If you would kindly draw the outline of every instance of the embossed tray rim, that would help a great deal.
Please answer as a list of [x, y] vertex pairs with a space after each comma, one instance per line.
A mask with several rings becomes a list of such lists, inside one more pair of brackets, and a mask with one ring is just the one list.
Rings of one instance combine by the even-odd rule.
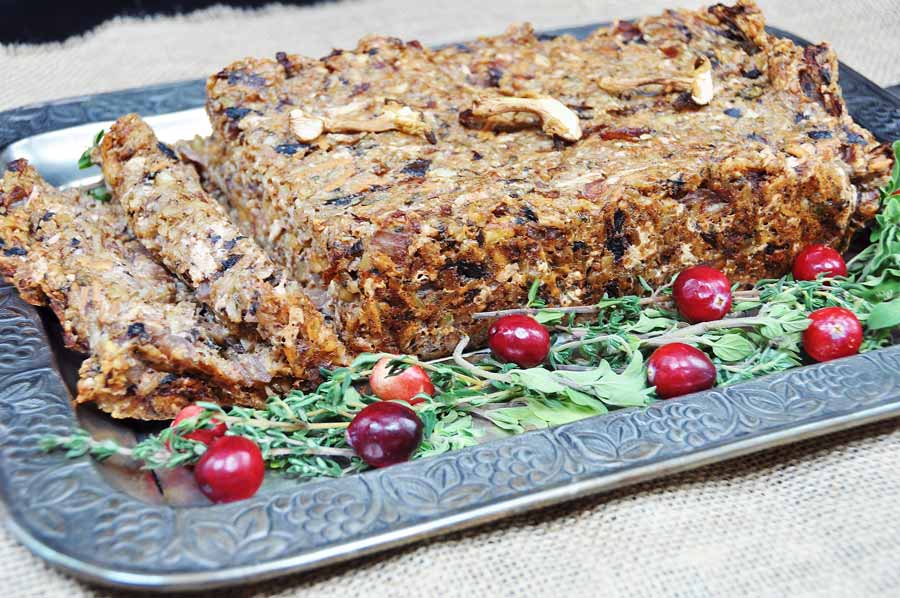
[[[39, 343], [34, 357], [0, 372], [0, 385], [11, 384], [32, 375], [38, 386], [33, 396], [4, 396], [0, 387], [0, 415], [8, 408], [10, 429], [5, 431], [0, 420], [0, 492], [6, 504], [8, 528], [33, 552], [72, 575], [106, 585], [164, 590], [204, 589], [261, 580], [306, 570], [595, 493], [602, 492], [792, 442], [900, 415], [900, 347], [896, 346], [860, 356], [802, 368], [720, 390], [716, 389], [638, 410], [625, 410], [543, 431], [537, 431], [432, 458], [346, 478], [304, 483], [287, 493], [284, 488], [239, 503], [179, 509], [145, 504], [103, 483], [89, 459], [67, 460], [59, 454], [45, 455], [29, 452], [27, 431], [16, 431], [14, 423], [46, 421], [50, 431], [72, 425], [74, 417], [36, 311], [0, 284], [0, 322], [10, 321], [20, 333], [0, 333], [0, 347]], [[359, 486], [371, 492], [365, 497], [383, 507], [369, 527], [337, 537], [317, 536], [310, 546], [294, 546], [278, 557], [225, 562], [199, 561], [184, 547], [171, 563], [142, 567], [137, 560], [117, 560], [110, 550], [71, 542], [98, 530], [84, 524], [98, 522], [114, 506], [115, 516], [171, 516], [167, 548], [183, 541], [192, 518], [199, 524], [211, 521], [236, 529], [240, 518], [262, 507], [271, 519], [265, 541], [282, 531], [272, 521], [282, 498], [293, 504], [309, 496], [335, 496]], [[167, 113], [202, 104], [202, 86], [195, 81], [65, 100], [0, 113], [0, 149], [24, 137], [58, 128], [114, 118], [123, 111], [137, 110], [146, 114]], [[39, 509], [28, 511], [23, 478], [35, 482], [76, 481], [80, 489], [101, 487], [106, 494], [96, 501], [107, 508], [61, 509], [55, 514], [70, 525], [62, 541], [47, 534], [37, 524]], [[428, 479], [428, 473], [448, 468], [460, 474], [460, 483], [473, 481], [481, 464], [493, 472], [482, 485], [488, 496], [471, 498], [452, 508], [437, 505], [436, 510], [423, 516], [396, 496], [410, 480]], [[900, 101], [842, 64], [841, 83], [862, 91], [857, 99], [876, 102], [870, 116], [861, 107], [859, 121], [882, 137], [900, 137]], [[739, 418], [718, 438], [701, 436], [699, 445], [657, 438], [637, 420], [653, 419], [661, 425], [684, 424], [719, 415], [716, 410], [734, 409]], [[597, 452], [575, 444], [589, 438], [610, 440], [614, 429], [620, 430], [615, 450], [623, 449], [622, 432], [626, 427], [639, 437], [656, 439], [657, 452], [632, 459], [596, 459]], [[541, 445], [551, 446], [561, 466], [548, 481], [530, 479], [503, 487], [496, 481], [507, 467], [542, 465], [526, 456], [546, 457]], [[752, 400], [774, 401], [789, 417], [760, 416]], [[788, 410], [790, 400], [818, 404], [816, 412], [795, 418]], [[114, 546], [141, 550], [148, 545], [122, 538], [118, 526], [113, 526], [112, 537], [125, 543]], [[35, 399], [43, 402], [40, 416], [31, 416], [20, 406]], [[599, 24], [550, 32], [582, 35]], [[322, 523], [307, 510], [299, 515], [301, 523]], [[319, 504], [336, 513], [338, 500], [332, 498]], [[842, 382], [834, 389], [821, 382], [834, 376]], [[278, 522], [290, 533], [303, 527], [288, 528], [285, 516]], [[786, 396], [787, 389], [800, 392], [794, 399]], [[28, 469], [28, 458], [41, 467]], [[781, 396], [771, 389], [786, 388]], [[350, 515], [342, 523], [356, 523]]]

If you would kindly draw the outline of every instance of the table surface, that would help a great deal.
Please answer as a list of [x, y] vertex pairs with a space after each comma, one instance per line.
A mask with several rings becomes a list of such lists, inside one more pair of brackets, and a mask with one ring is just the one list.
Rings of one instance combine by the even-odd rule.
[[[820, 596], [897, 595], [900, 590], [900, 447], [900, 421], [892, 421], [767, 452], [590, 499], [583, 500], [347, 564], [246, 588], [216, 592], [215, 596], [401, 596], [425, 592], [449, 596], [531, 596], [553, 594], [572, 596]], [[622, 1], [459, 0], [437, 3], [408, 0], [345, 0], [306, 7], [272, 7], [255, 12], [216, 8], [185, 16], [109, 22], [87, 35], [55, 45], [0, 47], [0, 110], [52, 99], [203, 76], [244, 55], [270, 55], [281, 49], [319, 56], [333, 48], [353, 46], [357, 38], [372, 31], [435, 44], [500, 32], [510, 22], [530, 21], [541, 30], [659, 12], [672, 4], [656, 0]], [[883, 86], [900, 83], [900, 15], [895, 0], [854, 0], [844, 2], [760, 1], [770, 23], [814, 41], [830, 40], [843, 61]], [[51, 569], [0, 530], [0, 585], [8, 596], [104, 596], [116, 593], [87, 586]], [[684, 0], [676, 4], [694, 8], [704, 3]]]

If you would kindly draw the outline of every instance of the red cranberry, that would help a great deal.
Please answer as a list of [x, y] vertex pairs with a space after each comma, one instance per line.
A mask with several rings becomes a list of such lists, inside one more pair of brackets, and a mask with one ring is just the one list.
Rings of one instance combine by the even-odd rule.
[[721, 319], [731, 309], [732, 301], [731, 285], [726, 276], [717, 269], [706, 266], [693, 266], [682, 271], [676, 279], [673, 290], [674, 299], [679, 312], [688, 320], [692, 322], [703, 322]]
[[253, 496], [262, 484], [265, 467], [260, 449], [252, 440], [238, 436], [224, 436], [214, 440], [195, 466], [194, 475], [202, 493], [211, 500], [218, 503], [241, 500]]
[[[199, 429], [194, 431], [181, 434], [182, 437], [200, 442], [208, 446], [216, 438], [224, 436], [228, 428], [224, 422], [218, 422], [214, 417], [209, 422], [216, 425], [210, 428]], [[170, 425], [171, 428], [176, 428], [180, 422], [198, 417], [204, 412], [203, 408], [197, 405], [192, 404], [182, 408]], [[174, 433], [178, 434], [177, 429]]]
[[815, 280], [820, 273], [832, 276], [846, 276], [848, 272], [845, 261], [837, 251], [825, 245], [816, 244], [805, 247], [796, 257], [793, 264], [793, 275], [795, 280], [802, 281]]
[[647, 363], [647, 372], [648, 382], [656, 387], [657, 394], [664, 399], [708, 389], [715, 385], [716, 379], [716, 368], [708, 356], [702, 351], [690, 345], [675, 342], [665, 345], [657, 349], [650, 357]]
[[367, 406], [354, 417], [346, 431], [347, 441], [359, 457], [373, 467], [382, 467], [407, 461], [422, 441], [423, 427], [421, 420], [412, 409], [400, 403], [385, 401], [380, 401]]
[[803, 332], [803, 346], [807, 354], [815, 360], [821, 362], [852, 355], [858, 353], [863, 340], [863, 329], [856, 315], [850, 310], [839, 307], [830, 307], [813, 311], [808, 317], [812, 321], [809, 327]]
[[502, 316], [492, 324], [489, 330], [489, 346], [493, 354], [501, 360], [514, 363], [523, 368], [536, 367], [544, 361], [549, 353], [550, 345], [550, 337], [546, 328], [530, 316], [519, 314]]
[[421, 398], [413, 398], [423, 393], [434, 397], [435, 388], [428, 375], [423, 368], [418, 365], [412, 365], [400, 373], [392, 376], [388, 376], [390, 357], [384, 357], [376, 363], [369, 380], [373, 393], [379, 398], [385, 401], [404, 401], [411, 404], [415, 404], [425, 401]]

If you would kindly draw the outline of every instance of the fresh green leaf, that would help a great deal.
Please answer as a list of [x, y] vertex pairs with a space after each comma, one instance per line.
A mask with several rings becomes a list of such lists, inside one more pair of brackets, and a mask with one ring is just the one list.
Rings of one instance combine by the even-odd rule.
[[605, 360], [595, 369], [584, 371], [557, 371], [556, 375], [580, 386], [583, 393], [587, 393], [599, 399], [608, 405], [619, 406], [631, 406], [648, 404], [652, 389], [648, 387], [643, 367], [643, 361], [641, 352], [634, 351], [626, 368], [620, 373], [616, 373]]
[[91, 156], [91, 149], [89, 148], [83, 152], [78, 161], [78, 166], [79, 170], [83, 170], [89, 168], [93, 166], [93, 160]]
[[100, 202], [107, 202], [111, 200], [111, 195], [108, 189], [104, 186], [100, 187], [96, 187], [89, 192], [92, 197], [96, 200]]
[[563, 320], [566, 316], [565, 312], [548, 310], [542, 310], [532, 316], [536, 319], [535, 320], [542, 324], [555, 323]]
[[516, 433], [521, 433], [528, 429], [539, 429], [547, 427], [546, 421], [537, 417], [528, 405], [521, 407], [512, 407], [490, 410], [485, 413], [485, 417], [501, 429]]
[[533, 398], [528, 400], [527, 404], [535, 418], [542, 420], [546, 424], [540, 427], [550, 427], [565, 424], [605, 412], [589, 407], [575, 404], [554, 399], [539, 399]]
[[343, 398], [343, 402], [349, 406], [353, 406], [362, 405], [362, 398], [360, 394], [356, 388], [352, 385], [348, 385], [344, 391]]
[[873, 330], [888, 329], [900, 326], [900, 298], [890, 302], [881, 303], [875, 306], [869, 314], [866, 323], [867, 327]]
[[541, 393], [550, 394], [564, 392], [566, 388], [563, 384], [559, 383], [552, 372], [543, 368], [528, 368], [530, 369], [515, 370], [511, 371], [509, 375], [513, 383], [520, 385], [529, 390]]
[[736, 362], [749, 356], [756, 350], [756, 346], [746, 337], [739, 333], [730, 333], [722, 336], [714, 341], [711, 345], [714, 354], [723, 361], [730, 362]]
[[606, 413], [609, 410], [603, 402], [583, 392], [571, 388], [567, 388], [564, 393], [567, 398], [574, 404], [592, 409], [598, 414]]
[[527, 297], [527, 302], [526, 307], [531, 307], [535, 305], [537, 299], [537, 295], [541, 285], [542, 284], [540, 279], [535, 279], [530, 286], [529, 291]]
[[664, 330], [672, 328], [678, 321], [665, 317], [648, 317], [645, 313], [641, 313], [636, 324], [630, 327], [631, 332], [640, 334], [658, 330]]
[[606, 404], [623, 407], [647, 405], [654, 390], [647, 383], [643, 365], [643, 358], [640, 352], [635, 351], [632, 356], [625, 370], [618, 374], [614, 372], [602, 378], [591, 387], [596, 395], [602, 398]]
[[94, 137], [92, 141], [92, 145], [82, 153], [78, 161], [78, 169], [83, 170], [92, 167], [94, 164], [91, 155], [93, 149], [98, 147], [104, 135], [105, 132], [102, 128]]
[[369, 369], [383, 357], [387, 355], [382, 353], [362, 353], [357, 356], [349, 366], [351, 370], [358, 371]]
[[607, 361], [603, 360], [596, 367], [585, 370], [576, 370], [572, 371], [564, 370], [557, 370], [556, 376], [563, 378], [581, 386], [590, 386], [607, 377], [611, 376], [615, 376], [615, 373]]

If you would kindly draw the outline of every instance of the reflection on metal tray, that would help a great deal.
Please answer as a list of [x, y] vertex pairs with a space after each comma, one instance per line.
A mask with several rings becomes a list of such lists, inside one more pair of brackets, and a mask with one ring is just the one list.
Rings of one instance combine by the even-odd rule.
[[[900, 414], [900, 346], [672, 400], [492, 442], [429, 459], [335, 480], [299, 482], [270, 475], [256, 497], [236, 503], [212, 506], [188, 491], [175, 473], [157, 479], [131, 469], [128, 463], [99, 466], [87, 458], [68, 460], [61, 453], [44, 454], [36, 442], [45, 433], [64, 433], [76, 423], [66, 382], [72, 383], [78, 356], [61, 349], [53, 317], [43, 318], [7, 285], [0, 285], [0, 489], [12, 530], [33, 552], [75, 575], [110, 585], [172, 589], [208, 588], [257, 580], [309, 569], [566, 500]], [[54, 185], [82, 184], [97, 175], [75, 169], [78, 156], [97, 130], [119, 115], [133, 111], [146, 116], [165, 141], [208, 133], [201, 80], [77, 98], [0, 113], [0, 160], [27, 157]], [[900, 100], [842, 65], [841, 80], [851, 115], [883, 140], [900, 138]], [[91, 411], [78, 409], [78, 422], [98, 432], [130, 439], [148, 431], [145, 425], [128, 426]], [[597, 27], [590, 26], [564, 31], [580, 37]]]

